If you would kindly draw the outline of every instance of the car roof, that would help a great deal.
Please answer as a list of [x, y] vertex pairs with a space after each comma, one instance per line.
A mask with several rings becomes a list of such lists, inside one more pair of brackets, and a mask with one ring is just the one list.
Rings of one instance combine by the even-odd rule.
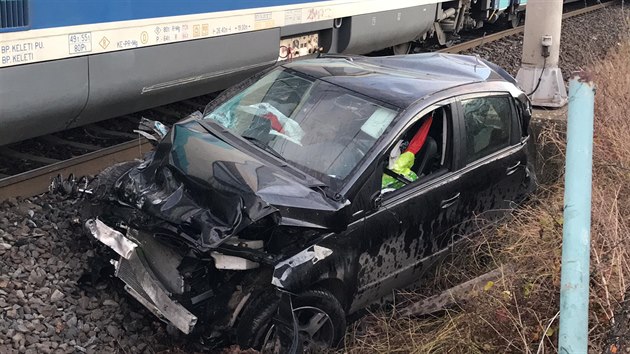
[[491, 68], [496, 66], [474, 56], [439, 53], [422, 53], [406, 55], [379, 57], [351, 56], [325, 56], [320, 58], [290, 62], [282, 66], [365, 95], [400, 108], [406, 108], [419, 99], [447, 89], [472, 83], [492, 81], [503, 81], [510, 82], [504, 76]]

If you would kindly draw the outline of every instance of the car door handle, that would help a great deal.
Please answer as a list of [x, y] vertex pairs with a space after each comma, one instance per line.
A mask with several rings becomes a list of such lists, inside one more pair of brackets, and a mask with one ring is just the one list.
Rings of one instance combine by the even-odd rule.
[[460, 194], [459, 192], [452, 197], [441, 201], [440, 206], [443, 209], [445, 209], [453, 205], [457, 200], [460, 196]]
[[521, 161], [518, 161], [515, 165], [511, 166], [506, 169], [506, 175], [510, 175], [517, 171], [517, 170], [521, 165]]

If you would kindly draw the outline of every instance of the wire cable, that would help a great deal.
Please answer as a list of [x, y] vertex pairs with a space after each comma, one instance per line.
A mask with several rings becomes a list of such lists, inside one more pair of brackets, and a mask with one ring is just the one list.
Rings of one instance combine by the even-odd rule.
[[546, 68], [546, 58], [548, 57], [544, 57], [543, 62], [543, 68], [540, 75], [536, 85], [532, 92], [531, 92], [528, 94], [527, 95], [528, 97], [532, 95], [536, 92], [539, 87], [544, 73]]

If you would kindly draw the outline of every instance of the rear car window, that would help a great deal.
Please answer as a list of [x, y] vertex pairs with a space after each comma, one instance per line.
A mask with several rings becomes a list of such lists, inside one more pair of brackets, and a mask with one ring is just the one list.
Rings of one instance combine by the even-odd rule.
[[469, 163], [495, 152], [509, 145], [512, 120], [512, 114], [509, 97], [487, 97], [467, 99], [461, 101], [464, 111], [464, 117], [466, 133], [467, 155], [467, 162]]

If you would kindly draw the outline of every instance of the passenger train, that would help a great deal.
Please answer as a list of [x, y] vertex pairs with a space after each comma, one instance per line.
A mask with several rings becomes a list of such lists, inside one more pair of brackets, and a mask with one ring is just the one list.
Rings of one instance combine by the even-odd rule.
[[463, 29], [481, 27], [484, 23], [500, 21], [517, 24], [527, 0], [328, 0], [315, 2], [302, 0], [89, 0], [0, 0], [0, 145], [78, 126], [203, 94], [220, 90], [253, 73], [278, 62], [318, 53], [364, 53], [392, 46], [396, 53], [409, 51], [410, 43], [436, 38], [442, 45]]

